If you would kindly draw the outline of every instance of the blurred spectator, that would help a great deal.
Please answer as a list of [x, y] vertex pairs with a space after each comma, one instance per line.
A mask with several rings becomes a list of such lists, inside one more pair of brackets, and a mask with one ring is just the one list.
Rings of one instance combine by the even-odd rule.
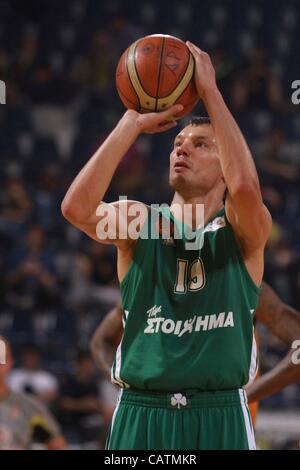
[[[112, 86], [112, 78], [114, 71], [113, 67], [114, 59], [112, 55], [111, 44], [111, 38], [107, 31], [95, 31], [92, 36], [88, 52], [77, 61], [72, 72], [72, 77], [81, 85], [83, 89], [86, 88], [92, 92], [104, 95], [108, 89]], [[106, 50], [105, 54], [100, 52]]]
[[[275, 181], [283, 186], [288, 182], [295, 183], [299, 183], [300, 179], [300, 159], [298, 156], [298, 161], [293, 158], [294, 150], [293, 142], [289, 142], [286, 134], [282, 128], [278, 127], [274, 127], [264, 138], [255, 145], [255, 153], [257, 168], [263, 173], [264, 181], [267, 177], [269, 182], [274, 181], [274, 177], [276, 177]], [[300, 148], [298, 148], [299, 153]]]
[[132, 19], [130, 20], [119, 10], [118, 12], [112, 19], [109, 26], [109, 30], [111, 33], [112, 44], [111, 45], [113, 52], [117, 62], [123, 52], [135, 41], [139, 38], [145, 36], [145, 31], [142, 25], [140, 23], [138, 26], [134, 23]]
[[97, 284], [96, 283], [93, 278], [94, 272], [94, 265], [91, 259], [87, 254], [81, 253], [74, 253], [72, 260], [72, 269], [70, 275], [70, 286], [68, 296], [69, 304], [74, 308], [86, 307], [99, 304], [99, 302], [108, 303], [113, 303], [118, 297], [118, 288], [108, 285], [114, 275], [111, 262], [107, 255], [102, 255], [98, 269], [96, 273], [101, 276], [101, 283]]
[[66, 442], [62, 435], [57, 423], [48, 411], [45, 406], [40, 403], [38, 399], [28, 394], [22, 393], [19, 389], [18, 391], [12, 390], [8, 384], [7, 377], [13, 365], [14, 361], [10, 345], [5, 338], [0, 337], [1, 341], [4, 341], [6, 348], [6, 360], [5, 364], [0, 363], [0, 450], [22, 450], [29, 449], [33, 443], [41, 443], [51, 450], [61, 450], [66, 448]]
[[271, 70], [268, 63], [268, 59], [270, 56], [269, 51], [263, 47], [257, 47], [253, 49], [248, 62], [238, 74], [233, 84], [231, 99], [231, 104], [234, 110], [238, 111], [242, 109], [267, 109], [271, 108], [275, 111], [283, 111], [285, 107], [282, 88], [280, 81], [277, 77]]
[[97, 380], [95, 374], [95, 367], [92, 358], [88, 352], [80, 351], [78, 355], [76, 362], [74, 374], [69, 376], [62, 385], [61, 396], [59, 401], [60, 413], [60, 422], [66, 435], [71, 443], [81, 445], [85, 444], [96, 445], [103, 445], [101, 441], [103, 429], [107, 426], [111, 418], [111, 413], [106, 410], [99, 398], [99, 393]]
[[218, 85], [222, 90], [223, 95], [225, 100], [229, 100], [230, 96], [230, 89], [232, 82], [234, 78], [234, 74], [236, 67], [232, 60], [230, 56], [224, 49], [221, 44], [215, 47], [211, 53], [211, 58], [213, 65], [215, 68]]
[[53, 162], [54, 163], [49, 163], [42, 167], [37, 177], [35, 197], [35, 208], [36, 216], [43, 228], [46, 230], [54, 229], [58, 227], [61, 221], [61, 217], [59, 209], [62, 190], [62, 183], [63, 185], [61, 170], [58, 164]]
[[89, 257], [82, 253], [74, 253], [72, 260], [72, 269], [70, 275], [70, 288], [68, 297], [71, 307], [79, 307], [91, 305], [95, 300], [96, 290], [96, 286], [92, 280], [92, 263]]
[[7, 297], [6, 295], [8, 305], [25, 310], [29, 310], [33, 308], [49, 308], [54, 302], [56, 306], [59, 300], [57, 289], [54, 264], [53, 255], [46, 245], [46, 238], [45, 233], [41, 226], [34, 225], [28, 228], [25, 239], [25, 245], [19, 248], [15, 246], [10, 255], [8, 261], [9, 271], [6, 277], [8, 288]]
[[41, 368], [41, 359], [39, 349], [34, 345], [28, 345], [24, 347], [21, 357], [22, 366], [12, 370], [8, 378], [8, 383], [11, 389], [15, 392], [31, 393], [31, 394], [36, 396], [49, 405], [53, 403], [57, 397], [58, 391], [58, 382], [55, 376], [46, 371]]
[[14, 237], [18, 235], [24, 224], [28, 221], [32, 211], [32, 202], [26, 189], [24, 182], [21, 177], [16, 175], [17, 176], [8, 176], [5, 181], [2, 190], [0, 190], [0, 234], [1, 234], [7, 237]]

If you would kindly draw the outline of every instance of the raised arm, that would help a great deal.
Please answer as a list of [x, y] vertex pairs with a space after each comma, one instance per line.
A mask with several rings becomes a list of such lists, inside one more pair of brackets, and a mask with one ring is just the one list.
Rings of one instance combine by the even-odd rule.
[[247, 393], [249, 402], [260, 400], [278, 392], [287, 386], [300, 380], [300, 362], [294, 360], [295, 352], [293, 346], [294, 340], [300, 340], [300, 313], [284, 303], [281, 300], [269, 285], [263, 281], [258, 307], [255, 313], [256, 318], [260, 321], [277, 337], [288, 345], [291, 349], [283, 359], [271, 370], [254, 381], [247, 389]]
[[300, 339], [300, 312], [299, 312], [283, 302], [269, 285], [264, 281], [262, 285], [258, 306], [255, 312], [255, 317], [269, 329], [271, 333], [289, 346], [291, 346], [292, 342], [297, 339]]
[[119, 302], [116, 307], [109, 311], [96, 330], [90, 343], [91, 353], [96, 364], [106, 377], [110, 380], [111, 376], [110, 370], [113, 362], [113, 358], [123, 333], [121, 304]]
[[[131, 242], [127, 232], [125, 237], [120, 237], [120, 232], [124, 233], [124, 227], [128, 227], [130, 221], [127, 219], [128, 204], [113, 203], [109, 204], [104, 203], [103, 199], [118, 165], [131, 146], [142, 132], [153, 133], [167, 131], [178, 124], [173, 119], [174, 115], [182, 110], [182, 105], [176, 105], [167, 110], [160, 113], [151, 113], [143, 115], [131, 110], [126, 112], [112, 132], [76, 177], [66, 194], [61, 206], [62, 212], [65, 218], [78, 228], [97, 241], [116, 244], [120, 248], [126, 248]], [[96, 226], [104, 217], [117, 222], [117, 226], [109, 233], [96, 231]], [[99, 205], [98, 216], [96, 212]]]
[[292, 359], [294, 352], [290, 351], [274, 368], [261, 376], [246, 388], [249, 403], [262, 400], [263, 399], [279, 392], [284, 388], [291, 384], [298, 382], [300, 379], [300, 365], [292, 363]]
[[220, 92], [217, 87], [214, 69], [208, 54], [189, 42], [186, 42], [195, 59], [196, 65], [195, 79], [198, 92], [205, 105], [213, 127], [222, 171], [227, 189], [226, 203], [225, 207], [227, 216], [235, 231], [241, 243], [242, 249], [246, 252], [253, 251], [264, 246], [269, 234], [271, 226], [271, 216], [263, 204], [257, 173], [251, 154], [243, 135], [225, 103]]

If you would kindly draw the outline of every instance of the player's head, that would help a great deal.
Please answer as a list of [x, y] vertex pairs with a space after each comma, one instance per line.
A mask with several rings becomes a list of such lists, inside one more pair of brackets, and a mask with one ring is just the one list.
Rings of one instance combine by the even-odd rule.
[[6, 377], [12, 368], [14, 363], [14, 361], [10, 344], [8, 340], [2, 336], [0, 336], [0, 384], [4, 382]]
[[184, 196], [191, 197], [202, 196], [218, 186], [225, 190], [225, 184], [218, 155], [218, 151], [212, 126], [208, 117], [193, 117], [186, 127], [181, 130], [174, 140], [174, 146], [170, 155], [170, 164], [169, 181], [171, 186], [175, 191]]
[[40, 353], [38, 347], [34, 344], [29, 343], [25, 345], [22, 351], [22, 356], [21, 358], [23, 367], [28, 370], [38, 370], [40, 366]]
[[95, 368], [93, 359], [90, 352], [85, 350], [79, 350], [77, 355], [76, 366], [77, 374], [82, 377], [87, 378], [92, 377], [95, 372]]

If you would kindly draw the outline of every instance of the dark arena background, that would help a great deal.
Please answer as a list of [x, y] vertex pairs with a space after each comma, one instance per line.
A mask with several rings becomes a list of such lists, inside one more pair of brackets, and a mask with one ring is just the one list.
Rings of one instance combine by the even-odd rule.
[[[242, 130], [251, 149], [259, 175], [263, 198], [273, 218], [273, 226], [265, 254], [265, 280], [285, 303], [300, 312], [300, 94], [296, 91], [300, 84], [299, 46], [300, 42], [300, 6], [297, 0], [233, 1], [171, 1], [149, 0], [133, 1], [59, 0], [27, 1], [1, 0], [0, 5], [0, 80], [5, 83], [5, 99], [0, 106], [0, 334], [9, 339], [15, 360], [14, 367], [7, 378], [10, 389], [36, 395], [57, 421], [70, 449], [103, 449], [118, 391], [96, 367], [90, 354], [90, 341], [97, 326], [119, 299], [115, 249], [91, 240], [66, 222], [61, 213], [60, 204], [67, 189], [77, 173], [105, 138], [125, 111], [115, 88], [115, 70], [122, 52], [135, 40], [148, 34], [163, 33], [190, 40], [209, 53], [216, 70], [217, 82], [229, 108]], [[168, 185], [168, 160], [171, 132], [154, 136], [142, 135], [132, 147], [118, 168], [106, 197], [107, 201], [117, 200], [120, 194], [148, 203], [170, 202], [172, 193]], [[260, 402], [256, 425], [256, 439], [259, 449], [298, 449], [300, 436], [300, 383], [296, 382]], [[287, 353], [290, 347], [270, 333], [269, 329], [258, 321], [256, 325], [260, 352], [260, 375], [269, 372]], [[0, 412], [0, 448], [6, 433], [6, 423]], [[31, 445], [35, 449], [45, 448], [39, 432]], [[200, 103], [192, 114], [202, 114]]]

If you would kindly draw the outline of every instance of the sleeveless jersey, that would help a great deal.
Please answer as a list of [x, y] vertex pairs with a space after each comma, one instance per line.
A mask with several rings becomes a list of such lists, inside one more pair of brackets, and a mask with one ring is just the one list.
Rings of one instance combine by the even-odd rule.
[[[259, 290], [249, 275], [241, 255], [234, 233], [223, 207], [202, 230], [202, 248], [188, 249], [183, 231], [184, 224], [175, 219], [168, 207], [157, 210], [151, 209], [151, 214], [155, 213], [156, 217], [148, 216], [136, 245], [133, 259], [121, 284], [124, 334], [118, 347], [112, 369], [112, 381], [122, 387], [142, 390], [171, 392], [191, 390], [210, 391], [240, 388], [254, 378], [257, 366], [256, 347], [253, 331], [253, 314], [257, 305]], [[157, 216], [172, 223], [174, 233], [168, 239], [145, 239], [145, 232], [148, 236], [151, 230], [158, 232]], [[176, 238], [176, 233], [180, 233], [182, 238]]]

